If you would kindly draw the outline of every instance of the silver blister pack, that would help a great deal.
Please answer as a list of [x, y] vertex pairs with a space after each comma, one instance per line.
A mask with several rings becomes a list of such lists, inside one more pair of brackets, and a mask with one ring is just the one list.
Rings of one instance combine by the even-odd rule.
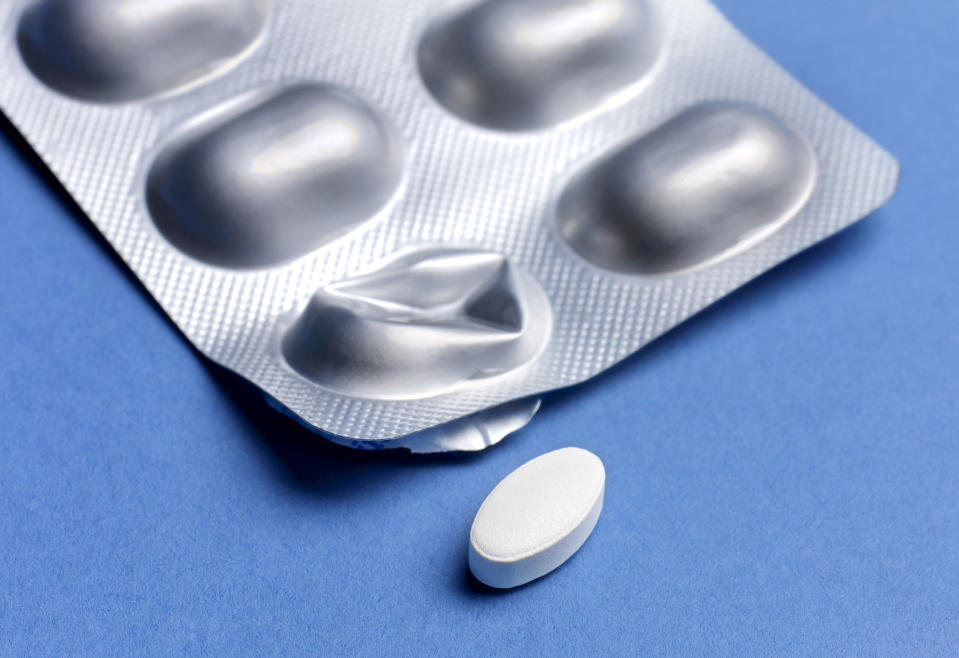
[[0, 106], [186, 336], [207, 356], [257, 385], [280, 407], [320, 432], [352, 445], [396, 445], [396, 439], [446, 424], [446, 446], [457, 432], [479, 436], [479, 448], [530, 420], [539, 393], [588, 380], [757, 275], [872, 212], [891, 196], [899, 175], [896, 161], [763, 55], [704, 0], [128, 0], [12, 0], [1, 6]]

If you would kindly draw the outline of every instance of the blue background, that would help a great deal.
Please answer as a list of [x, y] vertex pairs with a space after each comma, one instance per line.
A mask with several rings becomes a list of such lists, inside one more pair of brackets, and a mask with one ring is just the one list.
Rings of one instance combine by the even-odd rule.
[[[719, 4], [738, 25], [796, 76], [902, 160], [903, 183], [892, 203], [871, 218], [768, 274], [589, 385], [550, 396], [534, 424], [484, 455], [451, 457], [363, 456], [329, 446], [268, 409], [256, 391], [196, 355], [69, 201], [55, 191], [7, 126], [0, 153], [0, 653], [301, 653], [586, 654], [599, 650], [616, 653], [952, 653], [959, 647], [959, 141], [959, 2], [722, 0]], [[488, 591], [466, 576], [466, 534], [478, 504], [499, 479], [529, 458], [574, 443], [602, 456], [609, 472], [606, 508], [592, 539], [565, 567], [539, 582], [507, 594]]]

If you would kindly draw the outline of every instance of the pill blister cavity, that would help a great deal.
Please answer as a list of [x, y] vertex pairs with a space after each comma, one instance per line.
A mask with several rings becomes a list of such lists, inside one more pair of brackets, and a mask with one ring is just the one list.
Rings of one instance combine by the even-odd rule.
[[35, 75], [50, 87], [66, 95], [91, 102], [125, 102], [171, 92], [234, 64], [256, 43], [264, 30], [268, 14], [267, 0], [39, 0], [28, 7], [19, 21], [17, 40], [23, 60]]
[[579, 255], [606, 270], [637, 275], [668, 274], [703, 266], [734, 255], [768, 237], [799, 213], [814, 191], [818, 170], [816, 154], [808, 141], [774, 115], [749, 103], [711, 102], [691, 107], [651, 132], [586, 168], [567, 185], [557, 204], [556, 218], [562, 236]]
[[322, 85], [300, 85], [261, 92], [213, 111], [166, 146], [152, 164], [146, 183], [146, 200], [153, 222], [168, 241], [190, 256], [215, 266], [243, 269], [274, 266], [301, 257], [374, 218], [395, 194], [403, 175], [403, 145], [392, 124], [362, 100], [346, 90]]
[[648, 78], [663, 48], [663, 29], [658, 13], [648, 0], [485, 0], [437, 21], [427, 29], [418, 46], [418, 64], [423, 81], [435, 99], [451, 113], [467, 121], [493, 130], [520, 131], [550, 127], [589, 111]]
[[499, 254], [480, 250], [435, 247], [422, 249], [397, 258], [374, 272], [320, 289], [282, 338], [282, 351], [291, 368], [316, 384], [342, 395], [371, 399], [413, 399], [439, 395], [466, 384], [506, 374], [531, 362], [543, 349], [550, 330], [549, 301], [537, 281]]

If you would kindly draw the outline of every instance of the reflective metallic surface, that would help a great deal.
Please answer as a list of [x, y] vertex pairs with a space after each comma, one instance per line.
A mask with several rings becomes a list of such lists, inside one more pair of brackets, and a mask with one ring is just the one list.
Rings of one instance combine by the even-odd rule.
[[403, 148], [392, 126], [367, 104], [347, 91], [322, 85], [302, 85], [262, 93], [236, 106], [227, 104], [168, 146], [154, 162], [147, 180], [146, 197], [151, 216], [161, 233], [178, 248], [201, 261], [228, 268], [270, 267], [305, 255], [375, 216], [393, 196], [403, 176]]
[[517, 131], [547, 127], [572, 118], [591, 109], [649, 75], [663, 47], [661, 23], [647, 0], [485, 0], [430, 26], [419, 45], [418, 60], [422, 78], [433, 96], [449, 111], [467, 121], [496, 130]]
[[282, 351], [288, 363], [299, 373], [322, 387], [348, 396], [377, 399], [411, 399], [441, 394], [464, 382], [497, 376], [518, 368], [533, 359], [543, 347], [550, 330], [550, 310], [545, 294], [530, 276], [516, 269], [502, 256], [491, 252], [432, 247], [401, 258], [375, 272], [321, 289], [313, 297], [304, 312], [283, 338]]
[[[414, 454], [432, 454], [452, 452], [478, 452], [497, 444], [508, 436], [529, 424], [540, 408], [541, 400], [537, 397], [515, 400], [409, 435], [391, 440], [371, 442], [328, 435], [327, 440], [358, 450], [405, 449]], [[276, 403], [282, 412], [282, 406]]]
[[605, 269], [632, 274], [663, 274], [700, 266], [734, 254], [759, 242], [797, 215], [810, 198], [817, 180], [817, 157], [808, 141], [765, 110], [749, 104], [717, 102], [697, 105], [582, 172], [567, 186], [557, 206], [557, 220], [562, 234], [571, 247], [584, 258]]
[[17, 38], [22, 57], [34, 74], [49, 86], [66, 95], [97, 102], [122, 102], [169, 92], [229, 66], [257, 41], [267, 21], [267, 0], [39, 0], [25, 11], [19, 23]]
[[[541, 393], [585, 382], [753, 278], [877, 209], [897, 187], [897, 161], [766, 58], [707, 0], [0, 0], [0, 27], [8, 57], [0, 57], [0, 108], [188, 338], [208, 358], [246, 378], [302, 422], [343, 443], [429, 451], [481, 449], [529, 421]], [[756, 105], [702, 102], [733, 98]]]

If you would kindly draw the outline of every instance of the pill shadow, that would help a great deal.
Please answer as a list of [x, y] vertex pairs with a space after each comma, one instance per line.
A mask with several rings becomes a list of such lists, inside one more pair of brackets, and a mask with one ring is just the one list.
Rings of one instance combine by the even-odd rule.
[[480, 598], [487, 598], [501, 596], [505, 596], [530, 587], [539, 582], [541, 579], [536, 580], [517, 588], [507, 589], [502, 589], [494, 588], [484, 584], [475, 577], [470, 570], [468, 565], [468, 561], [464, 560], [462, 564], [462, 571], [465, 575], [461, 582], [460, 592], [471, 597]]
[[468, 549], [464, 549], [457, 560], [457, 569], [458, 578], [454, 579], [454, 584], [459, 585], [454, 589], [460, 594], [471, 599], [487, 599], [512, 595], [525, 590], [533, 588], [555, 574], [553, 572], [540, 578], [520, 586], [508, 589], [494, 588], [483, 583], [474, 576], [469, 567], [468, 556]]

